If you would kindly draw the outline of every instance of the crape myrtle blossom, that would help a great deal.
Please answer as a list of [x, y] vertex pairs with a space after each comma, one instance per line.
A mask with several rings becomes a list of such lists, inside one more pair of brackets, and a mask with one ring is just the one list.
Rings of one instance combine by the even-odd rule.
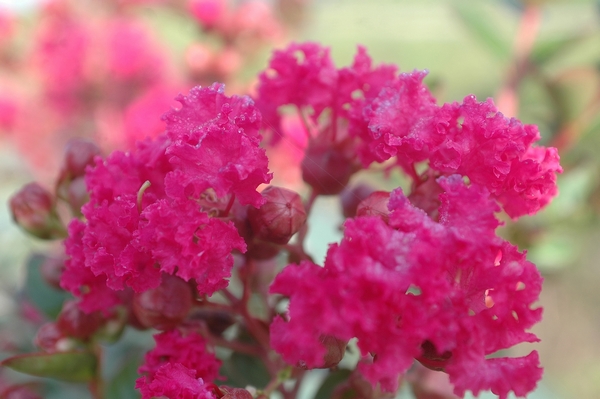
[[86, 221], [73, 220], [70, 225], [66, 248], [69, 258], [62, 280], [63, 287], [82, 299], [81, 308], [86, 311], [107, 310], [121, 301], [119, 292], [130, 286], [136, 293], [157, 287], [161, 282], [161, 273], [176, 275], [187, 281], [194, 280], [199, 293], [209, 295], [226, 286], [233, 262], [232, 250], [246, 251], [246, 245], [231, 221], [224, 220], [235, 199], [245, 205], [260, 206], [263, 200], [255, 187], [270, 180], [265, 152], [259, 146], [260, 115], [248, 97], [225, 97], [223, 85], [216, 84], [207, 88], [193, 88], [188, 96], [178, 96], [182, 108], [169, 111], [164, 117], [167, 126], [166, 133], [151, 141], [142, 142], [131, 152], [115, 152], [105, 159], [96, 158], [96, 166], [87, 170], [86, 181], [91, 200], [81, 209]]
[[[556, 148], [535, 147], [531, 145], [541, 138], [536, 126], [523, 124], [514, 118], [507, 118], [500, 113], [489, 98], [486, 102], [478, 102], [474, 96], [467, 96], [462, 103], [450, 103], [427, 111], [429, 115], [411, 124], [404, 124], [406, 114], [411, 112], [411, 100], [407, 105], [406, 98], [411, 92], [386, 88], [372, 104], [373, 114], [369, 122], [370, 136], [360, 136], [371, 151], [362, 151], [364, 164], [374, 161], [384, 161], [395, 155], [399, 164], [410, 169], [418, 162], [427, 161], [431, 169], [446, 175], [457, 173], [468, 177], [471, 182], [485, 186], [502, 205], [507, 214], [514, 218], [527, 214], [533, 214], [547, 204], [557, 194], [556, 173], [562, 172]], [[376, 155], [369, 158], [365, 153]]]
[[[335, 391], [374, 397], [397, 391], [401, 382], [421, 378], [409, 370], [415, 362], [446, 375], [457, 396], [489, 390], [504, 399], [511, 393], [523, 397], [534, 389], [542, 374], [537, 351], [519, 358], [499, 357], [497, 352], [539, 339], [528, 331], [541, 319], [542, 309], [536, 306], [543, 280], [537, 270], [517, 248], [495, 234], [501, 223], [494, 213], [503, 211], [513, 218], [537, 212], [557, 194], [556, 175], [561, 171], [556, 150], [534, 145], [541, 138], [536, 128], [502, 116], [490, 100], [480, 102], [470, 95], [460, 103], [439, 105], [423, 81], [427, 72], [399, 73], [394, 65], [374, 65], [364, 48], [359, 48], [351, 66], [336, 68], [327, 49], [315, 43], [294, 44], [274, 54], [267, 70], [260, 75], [256, 103], [249, 97], [225, 96], [223, 84], [195, 88], [175, 100], [180, 104], [163, 115], [164, 133], [137, 143], [134, 149], [101, 157], [97, 148], [79, 143], [81, 151], [69, 150], [55, 190], [73, 212], [65, 244], [67, 258], [59, 285], [78, 298], [64, 307], [58, 321], [101, 317], [117, 324], [163, 331], [155, 336], [156, 346], [145, 356], [136, 385], [144, 398], [229, 398], [268, 397], [276, 392], [293, 398], [302, 383], [303, 369], [335, 367], [345, 356], [347, 343], [354, 338], [362, 356], [346, 382], [339, 383]], [[344, 209], [343, 240], [330, 245], [322, 268], [305, 249], [308, 217], [317, 197], [340, 194]], [[249, 390], [218, 386], [220, 363], [231, 352], [257, 357], [271, 381]], [[305, 200], [287, 187], [257, 188], [271, 181], [265, 145], [276, 151], [294, 140], [300, 158], [288, 157], [311, 190]], [[386, 169], [398, 167], [412, 179], [409, 190], [380, 191], [375, 187], [348, 185], [354, 172], [384, 161]], [[90, 349], [108, 334], [108, 325], [63, 334], [78, 339], [76, 344]], [[130, 127], [155, 124], [143, 111], [161, 105], [159, 90], [134, 116]], [[48, 352], [55, 349], [58, 335], [48, 328], [37, 339]], [[23, 228], [29, 227], [17, 211], [27, 205], [16, 195], [12, 213]], [[239, 273], [233, 273], [240, 284], [228, 285], [235, 259]], [[230, 356], [223, 371], [239, 366], [236, 356]], [[115, 65], [127, 81], [129, 64]], [[281, 314], [282, 297], [289, 297], [289, 309]], [[288, 265], [275, 275], [286, 255]], [[54, 210], [55, 200], [41, 204]], [[271, 135], [263, 144], [262, 131]]]
[[[357, 154], [364, 167], [394, 158], [398, 165], [414, 179], [417, 187], [423, 178], [416, 173], [416, 164], [426, 162], [431, 170], [438, 175], [462, 174], [473, 182], [485, 186], [496, 200], [501, 203], [506, 213], [513, 218], [537, 212], [557, 194], [555, 174], [561, 172], [556, 149], [532, 146], [540, 137], [537, 127], [523, 124], [514, 118], [506, 118], [497, 110], [492, 101], [478, 102], [474, 96], [467, 96], [462, 103], [438, 104], [423, 82], [427, 72], [419, 71], [398, 74], [395, 66], [382, 65], [374, 67], [365, 49], [360, 46], [351, 67], [336, 69], [327, 48], [315, 43], [293, 44], [284, 50], [275, 52], [266, 71], [261, 74], [257, 102], [265, 116], [266, 128], [277, 132], [281, 131], [279, 108], [286, 105], [296, 105], [301, 115], [308, 115], [318, 131], [312, 134], [303, 166], [303, 174], [310, 185], [318, 186], [310, 180], [317, 174], [315, 167], [326, 171], [315, 177], [323, 179], [332, 175], [344, 185], [358, 167], [354, 166], [343, 169], [340, 165], [355, 165]], [[321, 158], [339, 160], [335, 165], [323, 162]], [[333, 149], [324, 152], [323, 147]]]
[[489, 389], [503, 399], [512, 391], [520, 397], [533, 390], [541, 375], [537, 351], [521, 358], [486, 358], [491, 354], [522, 342], [536, 342], [538, 337], [525, 331], [541, 319], [541, 308], [531, 308], [540, 293], [542, 279], [535, 266], [513, 246], [495, 235], [495, 229], [500, 224], [494, 215], [499, 209], [485, 188], [475, 185], [467, 186], [459, 175], [437, 179], [444, 192], [440, 197], [439, 222], [433, 220], [422, 210], [413, 206], [399, 188], [392, 193], [389, 203], [389, 225], [377, 217], [360, 217], [346, 220], [343, 241], [330, 247], [323, 268], [308, 261], [286, 267], [274, 280], [270, 291], [290, 297], [288, 316], [276, 318], [271, 327], [271, 344], [289, 364], [305, 364], [309, 368], [320, 366], [327, 349], [321, 344], [321, 336], [331, 336], [344, 341], [356, 337], [362, 354], [368, 361], [359, 363], [359, 369], [372, 384], [380, 383], [383, 389], [394, 392], [397, 388], [399, 377], [406, 372], [416, 358], [429, 367], [447, 372], [458, 396], [470, 389], [474, 394]]
[[[205, 396], [193, 396], [192, 393], [198, 395], [204, 391], [209, 392], [202, 382], [204, 380], [209, 382], [215, 380], [219, 375], [220, 362], [213, 353], [208, 350], [204, 338], [195, 332], [183, 333], [178, 330], [172, 330], [155, 335], [156, 347], [146, 354], [144, 364], [137, 370], [141, 376], [136, 382], [136, 388], [140, 389], [143, 399], [162, 395], [175, 398], [201, 398]], [[176, 392], [181, 396], [171, 396]]]

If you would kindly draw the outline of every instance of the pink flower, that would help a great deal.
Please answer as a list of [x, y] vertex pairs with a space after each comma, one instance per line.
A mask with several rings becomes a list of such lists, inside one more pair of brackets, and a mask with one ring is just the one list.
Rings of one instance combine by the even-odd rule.
[[261, 122], [260, 114], [249, 97], [228, 97], [224, 95], [224, 84], [214, 84], [207, 88], [193, 88], [187, 96], [180, 96], [176, 99], [182, 104], [181, 109], [169, 111], [163, 117], [167, 124], [167, 131], [172, 142], [167, 151], [170, 162], [177, 170], [166, 178], [167, 190], [172, 197], [182, 197], [185, 190], [191, 190], [192, 195], [200, 196], [210, 187], [220, 198], [232, 193], [241, 204], [250, 204], [258, 208], [264, 201], [256, 189], [259, 185], [270, 181], [273, 175], [268, 172], [268, 161], [264, 149], [259, 147], [261, 137], [259, 133]]
[[416, 73], [412, 75], [402, 75], [394, 85], [384, 88], [371, 106], [371, 111], [367, 118], [369, 122], [369, 134], [361, 133], [361, 158], [365, 164], [374, 161], [381, 162], [393, 157], [407, 171], [414, 170], [414, 163], [428, 160], [430, 168], [445, 175], [458, 174], [468, 177], [471, 183], [482, 185], [488, 189], [492, 197], [499, 201], [508, 215], [514, 218], [527, 214], [533, 214], [549, 203], [557, 193], [556, 174], [562, 172], [556, 148], [532, 147], [533, 143], [541, 139], [537, 128], [532, 125], [525, 125], [513, 118], [506, 118], [497, 110], [492, 101], [478, 102], [474, 96], [467, 96], [462, 104], [454, 103], [436, 107], [434, 101], [419, 82], [423, 75]]
[[[222, 84], [207, 88], [194, 88], [188, 96], [177, 97], [183, 107], [166, 113], [167, 132], [153, 140], [142, 142], [131, 152], [115, 152], [105, 159], [96, 158], [95, 166], [86, 171], [86, 181], [91, 201], [81, 209], [87, 223], [76, 221], [72, 223], [73, 236], [66, 241], [67, 251], [72, 257], [67, 266], [69, 276], [64, 277], [63, 286], [82, 299], [82, 309], [104, 310], [118, 301], [108, 299], [94, 303], [87, 300], [108, 289], [118, 291], [130, 287], [138, 293], [158, 287], [162, 272], [178, 276], [186, 281], [194, 280], [200, 295], [209, 295], [227, 286], [233, 263], [232, 250], [246, 251], [246, 245], [231, 221], [225, 220], [235, 199], [244, 204], [259, 206], [264, 200], [255, 188], [270, 180], [265, 152], [260, 146], [260, 115], [248, 97], [225, 97]], [[79, 290], [78, 283], [90, 289]], [[107, 287], [100, 287], [99, 281], [103, 281]]]
[[[487, 388], [504, 399], [511, 390], [520, 396], [532, 390], [542, 375], [536, 351], [523, 358], [486, 359], [488, 355], [523, 342], [535, 342], [538, 338], [525, 331], [541, 319], [541, 309], [531, 309], [541, 290], [541, 278], [536, 268], [514, 247], [494, 234], [499, 223], [493, 215], [498, 208], [485, 189], [477, 185], [466, 186], [458, 175], [437, 180], [445, 192], [440, 197], [439, 222], [430, 219], [426, 213], [412, 205], [399, 189], [393, 192], [389, 204], [390, 213], [389, 225], [377, 217], [360, 217], [346, 222], [344, 240], [330, 247], [323, 269], [309, 262], [288, 266], [275, 279], [270, 291], [290, 297], [289, 320], [277, 318], [271, 326], [272, 346], [289, 364], [304, 363], [309, 367], [317, 366], [325, 351], [318, 338], [327, 334], [343, 341], [356, 337], [365, 361], [358, 368], [372, 384], [380, 383], [385, 390], [394, 391], [401, 375], [407, 371], [415, 357], [431, 368], [442, 369], [448, 373], [458, 396], [470, 389], [475, 394]], [[519, 375], [515, 380], [505, 377]]]
[[[140, 389], [144, 397], [152, 397], [147, 395], [152, 388], [153, 381], [162, 377], [166, 370], [175, 370], [182, 372], [185, 368], [185, 373], [195, 380], [200, 379], [213, 382], [219, 375], [220, 361], [207, 348], [204, 338], [199, 334], [192, 332], [184, 334], [178, 330], [171, 330], [154, 336], [156, 347], [147, 353], [143, 365], [138, 369], [138, 373], [143, 376], [136, 381], [136, 388]], [[185, 377], [183, 381], [189, 380]]]
[[457, 173], [469, 177], [471, 182], [485, 186], [490, 192], [503, 206], [505, 211], [513, 218], [526, 214], [533, 214], [547, 204], [557, 194], [556, 173], [562, 172], [559, 162], [559, 157], [556, 148], [532, 147], [533, 142], [540, 140], [540, 136], [536, 126], [523, 124], [514, 118], [506, 118], [498, 111], [491, 100], [478, 103], [473, 95], [465, 98], [462, 104], [455, 103], [442, 106], [425, 130], [431, 151], [430, 164], [432, 168], [447, 174]]
[[195, 378], [195, 372], [178, 363], [173, 364], [167, 363], [159, 368], [148, 385], [135, 386], [142, 391], [142, 399], [151, 399], [157, 397], [165, 397], [169, 399], [217, 399], [216, 395], [209, 388], [204, 382], [202, 378]]
[[258, 95], [261, 100], [276, 106], [292, 104], [298, 107], [311, 106], [313, 110], [312, 116], [316, 119], [325, 109], [331, 105], [337, 88], [338, 72], [330, 57], [329, 50], [316, 43], [307, 42], [300, 44], [293, 43], [284, 50], [275, 51], [269, 63], [269, 68], [260, 74], [260, 85], [258, 89]]

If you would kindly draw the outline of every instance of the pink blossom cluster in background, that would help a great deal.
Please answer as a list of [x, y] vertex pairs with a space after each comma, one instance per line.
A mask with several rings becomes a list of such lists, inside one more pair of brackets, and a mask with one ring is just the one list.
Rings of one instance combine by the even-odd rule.
[[[375, 65], [361, 46], [351, 66], [337, 69], [327, 48], [315, 43], [296, 43], [275, 52], [266, 70], [260, 74], [256, 97], [226, 95], [222, 83], [196, 88], [176, 98], [180, 105], [163, 114], [164, 131], [126, 151], [114, 151], [105, 158], [90, 150], [77, 164], [87, 165], [83, 174], [66, 161], [59, 186], [70, 188], [79, 177], [84, 179], [89, 201], [79, 210], [74, 199], [61, 197], [73, 210], [67, 233], [56, 226], [52, 200], [36, 213], [22, 204], [30, 198], [21, 193], [12, 199], [15, 221], [35, 233], [38, 225], [65, 239], [67, 261], [60, 275], [60, 286], [77, 298], [68, 320], [97, 316], [139, 329], [156, 328], [155, 347], [145, 356], [136, 385], [144, 398], [265, 398], [277, 390], [286, 398], [294, 398], [307, 369], [335, 367], [343, 359], [349, 341], [356, 337], [361, 359], [334, 391], [334, 397], [342, 397], [349, 392], [376, 399], [397, 391], [417, 361], [433, 371], [447, 374], [456, 396], [489, 390], [504, 399], [512, 392], [522, 398], [534, 389], [543, 374], [536, 350], [523, 357], [497, 357], [496, 352], [539, 340], [528, 330], [541, 319], [542, 309], [536, 306], [542, 283], [541, 274], [519, 249], [497, 235], [501, 210], [512, 218], [536, 213], [557, 195], [556, 174], [562, 172], [556, 149], [534, 146], [540, 137], [536, 127], [503, 116], [489, 100], [481, 102], [469, 95], [460, 103], [439, 105], [423, 81], [425, 72], [399, 73], [394, 65]], [[318, 226], [305, 224], [317, 196], [341, 195], [345, 219], [341, 243], [331, 243], [323, 266], [317, 265], [304, 246], [307, 231]], [[269, 384], [250, 388], [221, 385], [216, 346], [260, 359], [270, 377]], [[309, 192], [305, 200], [287, 187], [266, 186], [280, 172], [268, 163], [267, 154], [300, 134], [301, 160], [295, 164]], [[387, 169], [398, 168], [411, 180], [410, 189], [388, 192], [351, 185], [354, 174], [384, 161]], [[211, 29], [225, 29], [232, 18], [217, 1], [193, 5], [194, 15]], [[82, 335], [80, 346], [94, 348], [103, 326], [94, 333]], [[68, 336], [67, 317], [58, 315], [57, 336]], [[116, 63], [113, 67], [125, 79], [133, 65]], [[280, 304], [283, 298], [290, 299], [287, 309]], [[47, 344], [46, 353], [60, 350]], [[237, 326], [233, 333], [223, 334], [230, 326]], [[415, 393], [420, 381], [412, 377]]]
[[[206, 85], [216, 81], [224, 82], [242, 93], [247, 92], [249, 83], [239, 78], [240, 70], [267, 47], [283, 39], [290, 29], [283, 17], [286, 1], [272, 7], [261, 1], [248, 1], [238, 5], [226, 0], [97, 1], [54, 0], [43, 2], [34, 15], [12, 15], [6, 11], [0, 12], [0, 131], [14, 143], [36, 173], [45, 180], [57, 170], [60, 151], [71, 137], [93, 138], [104, 151], [135, 148], [135, 141], [155, 137], [165, 128], [159, 116], [166, 109], [177, 104], [173, 99], [177, 93], [198, 84]], [[186, 32], [190, 43], [185, 52], [173, 50], [161, 29], [150, 23], [144, 14], [160, 11], [175, 13], [192, 28]], [[207, 22], [206, 11], [214, 8], [217, 12], [214, 23]], [[29, 41], [24, 44], [20, 37], [28, 37]]]

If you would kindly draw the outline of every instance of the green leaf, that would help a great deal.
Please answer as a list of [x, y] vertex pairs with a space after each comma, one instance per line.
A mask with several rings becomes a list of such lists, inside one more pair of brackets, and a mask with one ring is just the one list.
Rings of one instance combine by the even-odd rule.
[[484, 7], [476, 1], [460, 1], [453, 5], [460, 19], [468, 30], [489, 49], [497, 57], [502, 61], [506, 61], [510, 56], [511, 51], [509, 43], [502, 39], [502, 36], [497, 32], [501, 31], [490, 23], [498, 18], [490, 15]]
[[268, 383], [270, 379], [269, 373], [263, 362], [259, 358], [239, 353], [233, 353], [228, 359], [224, 361], [220, 371], [222, 375], [226, 377], [226, 381], [222, 383], [229, 386], [243, 388], [249, 385], [259, 388], [264, 388]]
[[97, 358], [93, 353], [85, 351], [71, 351], [67, 352], [47, 353], [44, 352], [14, 356], [1, 362], [0, 365], [5, 366], [20, 372], [35, 376], [52, 378], [70, 382], [88, 382], [92, 380], [96, 374], [97, 362]]
[[63, 302], [70, 297], [68, 293], [56, 289], [48, 285], [44, 280], [40, 272], [40, 268], [45, 259], [43, 255], [39, 254], [33, 254], [28, 260], [26, 266], [27, 273], [24, 291], [28, 299], [40, 310], [51, 319], [55, 319], [62, 307]]
[[335, 388], [341, 383], [347, 380], [352, 372], [351, 370], [343, 369], [338, 369], [338, 370], [330, 372], [323, 382], [321, 386], [317, 392], [314, 399], [327, 399], [331, 397]]
[[131, 359], [121, 366], [116, 375], [109, 383], [106, 392], [106, 398], [133, 399], [140, 399], [140, 393], [135, 388], [135, 381], [139, 376], [137, 372], [139, 364], [139, 359], [136, 357], [132, 357]]

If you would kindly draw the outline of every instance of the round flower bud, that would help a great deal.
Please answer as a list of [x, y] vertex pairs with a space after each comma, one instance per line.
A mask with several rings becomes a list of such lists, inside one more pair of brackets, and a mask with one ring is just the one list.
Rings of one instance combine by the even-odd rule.
[[438, 211], [441, 203], [439, 197], [444, 191], [440, 185], [438, 184], [433, 176], [429, 176], [426, 180], [418, 185], [411, 193], [408, 197], [409, 200], [414, 206], [419, 208], [426, 212], [433, 220], [437, 220], [439, 215]]
[[65, 230], [56, 213], [54, 207], [54, 199], [51, 193], [42, 187], [37, 183], [30, 183], [25, 186], [10, 199], [10, 207], [14, 221], [22, 228], [29, 233], [39, 238], [46, 239], [59, 238], [65, 235]]
[[51, 286], [62, 291], [62, 287], [60, 285], [60, 280], [63, 272], [65, 268], [65, 259], [61, 257], [51, 257], [49, 256], [45, 258], [40, 267], [40, 272], [44, 280]]
[[224, 394], [220, 399], [252, 399], [253, 397], [251, 393], [245, 389], [239, 388], [234, 388], [226, 386], [219, 386], [220, 391]]
[[286, 244], [295, 233], [304, 225], [307, 216], [300, 196], [293, 191], [283, 188], [274, 186], [270, 186], [262, 192], [262, 196], [266, 199], [266, 203], [262, 205], [259, 209], [251, 208], [248, 211], [248, 219], [255, 237], [269, 242], [282, 245]]
[[56, 185], [56, 192], [58, 197], [67, 201], [75, 211], [79, 210], [78, 204], [85, 195], [81, 194], [81, 187], [85, 192], [85, 184], [82, 179], [72, 188], [72, 183], [85, 175], [85, 170], [88, 165], [93, 165], [95, 157], [101, 155], [99, 147], [94, 143], [88, 140], [79, 138], [71, 140], [67, 143], [61, 169]]
[[375, 191], [362, 201], [359, 204], [356, 212], [356, 216], [375, 216], [379, 217], [387, 223], [389, 220], [389, 215], [388, 202], [390, 197], [390, 193], [385, 191]]
[[65, 149], [64, 161], [62, 171], [68, 173], [71, 178], [80, 177], [85, 175], [85, 168], [89, 165], [93, 165], [95, 157], [101, 154], [100, 148], [93, 142], [85, 139], [77, 138], [78, 139], [73, 139], [68, 142]]
[[336, 366], [342, 359], [344, 357], [347, 344], [347, 341], [343, 341], [336, 338], [332, 336], [325, 335], [320, 338], [320, 340], [323, 344], [326, 347], [327, 351], [324, 357], [324, 363], [321, 368], [330, 368]]
[[416, 359], [422, 364], [422, 365], [432, 370], [437, 371], [444, 371], [446, 365], [452, 356], [451, 352], [447, 351], [441, 354], [437, 350], [434, 345], [431, 341], [426, 340], [421, 346], [422, 351], [422, 355]]
[[180, 278], [169, 275], [163, 275], [161, 285], [156, 288], [148, 290], [142, 293], [136, 293], [133, 298], [133, 311], [136, 318], [142, 326], [155, 328], [159, 330], [166, 330], [174, 328], [180, 324], [187, 316], [193, 304], [193, 296], [191, 286]]
[[79, 308], [77, 301], [69, 301], [64, 303], [63, 307], [57, 318], [56, 324], [59, 329], [65, 336], [86, 340], [92, 336], [105, 322], [105, 320], [100, 312], [86, 313]]
[[357, 208], [360, 202], [367, 198], [369, 195], [375, 191], [373, 188], [365, 184], [359, 184], [352, 187], [347, 187], [341, 192], [340, 197], [342, 207], [343, 215], [344, 217], [349, 218], [355, 217], [356, 215]]
[[55, 322], [49, 322], [42, 325], [38, 330], [34, 339], [34, 344], [41, 349], [50, 352], [55, 351], [59, 340], [66, 338], [64, 333], [62, 333]]
[[220, 310], [204, 309], [200, 308], [193, 311], [190, 316], [191, 320], [199, 321], [203, 321], [206, 325], [208, 329], [212, 334], [216, 336], [220, 336], [224, 331], [235, 323], [234, 317], [229, 313]]
[[301, 164], [302, 178], [308, 184], [317, 192], [322, 195], [334, 195], [339, 193], [345, 188], [356, 169], [352, 161], [348, 159], [344, 152], [329, 143], [310, 145]]
[[67, 188], [66, 199], [71, 209], [75, 215], [81, 215], [81, 207], [86, 204], [89, 200], [89, 195], [85, 181], [84, 177], [77, 177], [69, 183]]

